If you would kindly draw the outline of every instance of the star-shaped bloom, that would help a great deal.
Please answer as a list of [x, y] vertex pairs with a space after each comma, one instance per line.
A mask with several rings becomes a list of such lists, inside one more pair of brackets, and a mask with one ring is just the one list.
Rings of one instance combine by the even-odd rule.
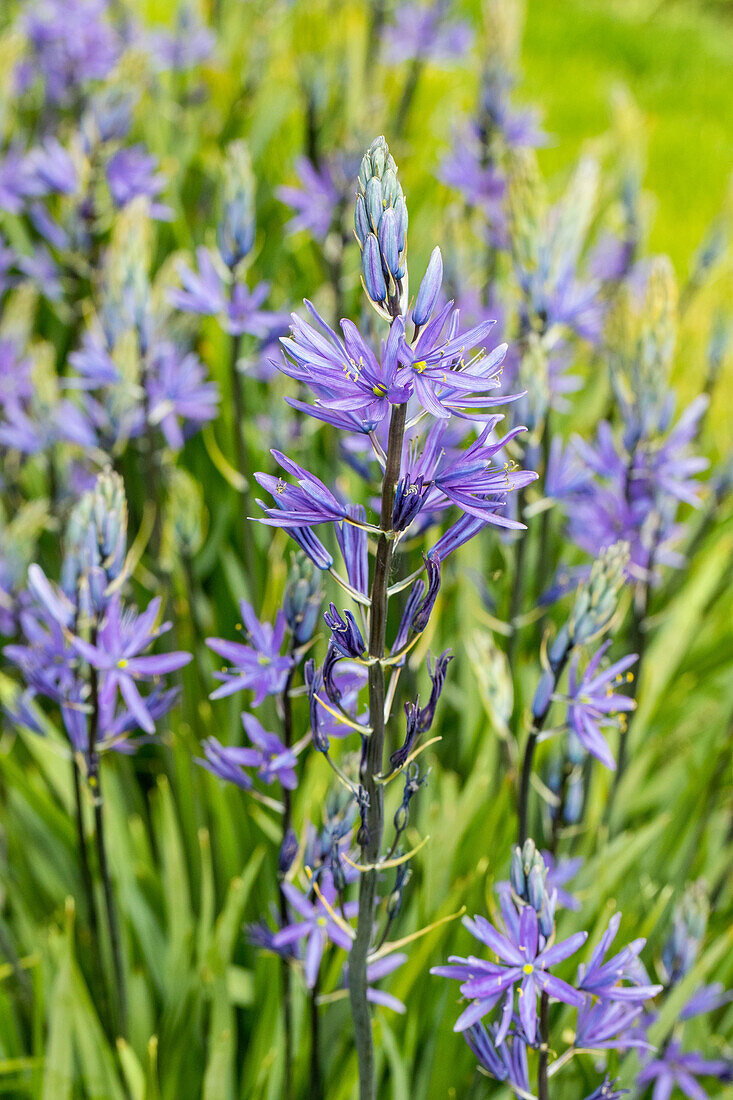
[[642, 1049], [649, 1049], [650, 1045], [635, 1027], [643, 1010], [641, 1005], [627, 1004], [611, 1001], [596, 1001], [588, 995], [579, 1011], [574, 1042], [577, 1047], [596, 1050], [607, 1049], [625, 1050], [634, 1047]]
[[163, 341], [153, 349], [149, 368], [146, 374], [145, 385], [149, 400], [148, 419], [151, 424], [159, 425], [169, 447], [176, 451], [181, 449], [185, 441], [187, 431], [215, 418], [218, 412], [219, 392], [217, 385], [207, 379], [205, 368], [198, 357], [192, 352], [184, 353], [171, 341]]
[[[618, 931], [622, 914], [618, 912], [611, 917], [607, 928], [593, 952], [587, 965], [581, 964], [578, 970], [578, 988], [603, 1000], [623, 1002], [629, 1004], [639, 1004], [655, 996], [662, 990], [662, 986], [649, 984], [646, 972], [639, 960], [640, 953], [646, 942], [643, 938], [636, 939], [611, 958], [603, 961]], [[628, 981], [631, 985], [622, 985]]]
[[517, 922], [510, 927], [505, 936], [483, 917], [463, 918], [463, 924], [475, 937], [491, 949], [501, 960], [500, 965], [472, 956], [467, 958], [451, 957], [448, 966], [433, 968], [430, 973], [462, 981], [461, 993], [472, 1002], [459, 1017], [453, 1029], [462, 1032], [489, 1013], [503, 997], [504, 1003], [501, 1022], [496, 1035], [497, 1043], [506, 1037], [512, 1019], [515, 987], [519, 987], [519, 1015], [529, 1043], [534, 1042], [537, 1029], [537, 997], [541, 991], [560, 1001], [580, 1008], [583, 1003], [583, 994], [550, 973], [549, 968], [569, 957], [585, 942], [588, 933], [580, 932], [557, 944], [539, 951], [539, 934], [537, 914], [531, 906], [524, 906]]
[[105, 706], [113, 702], [118, 692], [140, 727], [151, 735], [155, 729], [154, 718], [137, 685], [139, 681], [151, 680], [179, 669], [191, 661], [191, 653], [174, 652], [157, 655], [141, 656], [154, 640], [171, 627], [169, 622], [155, 627], [161, 604], [160, 598], [153, 599], [144, 612], [138, 614], [130, 608], [123, 608], [120, 596], [117, 592], [112, 596], [94, 642], [89, 642], [74, 635], [71, 640], [72, 647], [94, 668], [103, 674], [100, 690], [100, 703]]
[[274, 948], [281, 948], [307, 937], [304, 961], [306, 986], [311, 989], [315, 986], [321, 961], [326, 945], [330, 941], [347, 951], [351, 949], [352, 937], [347, 930], [347, 921], [355, 916], [358, 911], [358, 902], [345, 902], [342, 913], [339, 905], [338, 917], [334, 907], [338, 902], [337, 894], [330, 871], [323, 871], [319, 881], [320, 896], [312, 900], [304, 895], [289, 882], [282, 883], [282, 890], [291, 909], [302, 918], [284, 927], [273, 936]]
[[683, 1053], [679, 1041], [671, 1041], [659, 1056], [645, 1065], [636, 1078], [637, 1085], [641, 1090], [653, 1082], [652, 1100], [668, 1100], [676, 1087], [692, 1100], [706, 1100], [708, 1094], [697, 1080], [697, 1076], [711, 1076], [723, 1082], [733, 1082], [733, 1063], [727, 1059], [708, 1060], [695, 1052]]
[[[402, 365], [398, 380], [404, 384], [412, 383], [415, 395], [424, 410], [437, 418], [448, 420], [451, 415], [473, 418], [481, 415], [483, 409], [516, 400], [519, 395], [503, 395], [491, 398], [487, 395], [500, 387], [502, 366], [507, 350], [507, 344], [501, 344], [486, 355], [482, 346], [496, 322], [489, 319], [463, 332], [459, 332], [460, 310], [454, 310], [450, 301], [425, 326], [414, 343], [410, 344], [403, 338], [400, 345], [400, 361]], [[465, 358], [472, 349], [479, 349], [470, 359]]]
[[254, 694], [253, 705], [258, 706], [267, 695], [280, 694], [284, 689], [293, 660], [289, 654], [281, 655], [287, 624], [284, 613], [280, 610], [277, 614], [274, 625], [259, 622], [250, 604], [242, 600], [239, 606], [249, 645], [218, 638], [207, 638], [207, 646], [230, 663], [231, 668], [215, 675], [223, 682], [211, 695], [211, 699], [217, 699], [242, 690], [252, 690]]
[[196, 761], [219, 778], [233, 783], [244, 790], [251, 790], [253, 786], [252, 776], [244, 768], [256, 768], [260, 778], [269, 785], [277, 779], [285, 789], [293, 790], [298, 783], [294, 769], [297, 761], [295, 753], [284, 746], [276, 735], [264, 729], [254, 715], [244, 713], [241, 718], [253, 747], [224, 746], [214, 737], [207, 738], [202, 745], [206, 757]]
[[584, 748], [611, 770], [616, 770], [616, 764], [609, 747], [601, 731], [602, 726], [614, 726], [622, 729], [625, 724], [625, 713], [633, 710], [636, 704], [633, 699], [614, 690], [619, 685], [632, 679], [627, 670], [637, 661], [637, 654], [632, 654], [614, 663], [602, 672], [598, 671], [602, 659], [611, 643], [607, 641], [596, 652], [589, 662], [582, 677], [578, 677], [578, 655], [574, 657], [569, 670], [569, 693], [568, 722]]
[[343, 337], [339, 337], [317, 312], [307, 299], [305, 305], [315, 322], [314, 326], [293, 313], [291, 335], [280, 340], [287, 360], [278, 365], [282, 372], [308, 386], [316, 396], [316, 406], [309, 406], [289, 399], [288, 403], [315, 417], [347, 430], [369, 432], [385, 419], [392, 405], [407, 402], [412, 391], [409, 379], [397, 381], [399, 367], [398, 354], [405, 324], [400, 317], [393, 323], [379, 360], [352, 321], [341, 320]]
[[256, 501], [267, 515], [259, 521], [266, 525], [286, 528], [300, 528], [341, 520], [358, 525], [349, 506], [339, 501], [321, 480], [276, 450], [271, 450], [272, 455], [283, 469], [297, 480], [297, 486], [289, 485], [280, 478], [260, 473], [254, 475], [259, 485], [273, 495], [276, 507], [268, 507], [261, 500]]

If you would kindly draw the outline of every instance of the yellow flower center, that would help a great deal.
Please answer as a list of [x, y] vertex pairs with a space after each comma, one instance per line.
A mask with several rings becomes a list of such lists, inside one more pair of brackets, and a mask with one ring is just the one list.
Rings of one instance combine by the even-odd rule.
[[414, 363], [413, 364], [413, 369], [419, 373], [423, 373], [427, 366], [426, 361], [419, 361]]
[[532, 974], [534, 970], [534, 966], [530, 963], [526, 963], [523, 968], [523, 973], [528, 976]]
[[326, 918], [321, 916], [317, 918], [317, 924], [322, 927], [326, 926], [327, 922]]
[[118, 662], [118, 668], [123, 669], [127, 667], [128, 663], [127, 659], [123, 658], [121, 658]]

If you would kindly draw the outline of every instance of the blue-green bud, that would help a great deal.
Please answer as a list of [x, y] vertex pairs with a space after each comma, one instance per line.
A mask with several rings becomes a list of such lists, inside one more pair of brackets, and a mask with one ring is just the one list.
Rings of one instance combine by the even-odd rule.
[[301, 550], [292, 555], [290, 573], [283, 597], [283, 609], [290, 629], [296, 644], [303, 645], [311, 639], [318, 623], [322, 594], [320, 572]]
[[629, 547], [627, 542], [618, 542], [603, 551], [592, 567], [589, 580], [579, 588], [568, 625], [569, 639], [572, 645], [580, 645], [604, 633], [610, 626], [616, 611], [619, 591], [625, 581], [625, 571], [629, 556]]
[[249, 152], [245, 143], [241, 141], [235, 141], [228, 146], [226, 159], [224, 165], [221, 199], [222, 211], [217, 233], [217, 243], [224, 262], [232, 271], [251, 251], [254, 244], [256, 228], [255, 199], [255, 183]]
[[110, 588], [122, 575], [127, 547], [127, 506], [122, 478], [109, 468], [98, 476], [95, 488], [84, 493], [71, 513], [67, 526], [64, 562], [62, 568], [62, 588], [71, 599], [78, 596], [81, 609], [86, 613], [103, 611], [110, 594]]
[[356, 237], [362, 251], [362, 280], [367, 295], [377, 311], [389, 321], [406, 312], [408, 292], [407, 267], [405, 258], [408, 217], [403, 193], [397, 178], [397, 168], [383, 137], [377, 137], [364, 156], [359, 170], [354, 220]]

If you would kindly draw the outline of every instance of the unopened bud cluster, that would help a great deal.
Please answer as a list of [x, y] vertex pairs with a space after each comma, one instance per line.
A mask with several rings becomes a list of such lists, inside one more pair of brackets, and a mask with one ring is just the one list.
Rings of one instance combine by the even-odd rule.
[[573, 645], [583, 644], [607, 630], [615, 614], [618, 600], [618, 593], [624, 582], [626, 566], [629, 559], [629, 545], [625, 542], [618, 542], [605, 549], [593, 564], [588, 582], [579, 588], [569, 623], [569, 637]]
[[305, 553], [298, 550], [292, 557], [290, 572], [283, 598], [283, 608], [289, 628], [297, 645], [303, 645], [311, 639], [315, 630], [319, 615], [322, 596], [322, 591], [319, 572]]
[[529, 837], [522, 847], [515, 846], [512, 853], [510, 872], [510, 881], [513, 890], [518, 899], [531, 906], [537, 913], [540, 930], [547, 940], [553, 932], [556, 900], [555, 893], [550, 894], [547, 888], [547, 868], [543, 856], [537, 849], [533, 840]]
[[122, 478], [108, 468], [98, 476], [95, 488], [83, 494], [69, 517], [66, 535], [66, 551], [63, 564], [62, 587], [70, 597], [79, 593], [83, 610], [98, 612], [102, 611], [109, 597], [110, 586], [120, 577], [124, 564], [127, 546], [127, 506]]
[[709, 915], [710, 905], [705, 886], [703, 882], [695, 882], [688, 886], [681, 900], [675, 908], [672, 931], [662, 951], [662, 962], [670, 983], [674, 983], [682, 979], [689, 971], [694, 963], [705, 935]]
[[222, 212], [217, 234], [217, 243], [224, 262], [232, 271], [251, 251], [254, 244], [256, 228], [255, 209], [255, 183], [248, 148], [244, 142], [236, 141], [229, 145], [224, 167], [222, 191]]
[[407, 311], [408, 283], [406, 259], [407, 209], [402, 189], [397, 179], [397, 167], [384, 138], [380, 136], [374, 140], [362, 160], [359, 172], [355, 209], [355, 232], [362, 254], [362, 278], [366, 293], [377, 311], [389, 321]]

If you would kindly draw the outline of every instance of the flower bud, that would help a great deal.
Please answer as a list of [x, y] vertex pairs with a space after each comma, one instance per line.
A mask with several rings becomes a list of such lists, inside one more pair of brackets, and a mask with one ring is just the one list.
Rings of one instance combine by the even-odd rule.
[[127, 547], [127, 506], [122, 478], [108, 468], [98, 476], [94, 489], [84, 493], [71, 513], [66, 531], [66, 549], [62, 572], [62, 588], [69, 598], [79, 597], [81, 609], [87, 613], [103, 611], [108, 598], [110, 586], [118, 579], [123, 569]]
[[354, 219], [355, 233], [362, 252], [362, 275], [365, 291], [377, 311], [389, 321], [405, 313], [407, 301], [407, 269], [405, 259], [408, 216], [403, 194], [397, 178], [397, 169], [384, 138], [378, 137], [363, 156], [359, 171]]
[[523, 867], [522, 852], [518, 846], [515, 846], [512, 851], [510, 870], [510, 880], [512, 888], [518, 897], [524, 897], [526, 886]]
[[283, 597], [283, 610], [294, 639], [297, 645], [302, 645], [309, 641], [315, 630], [318, 619], [322, 594], [320, 574], [312, 562], [304, 552], [299, 550], [292, 555], [290, 573]]
[[278, 860], [278, 870], [281, 875], [285, 875], [289, 870], [293, 863], [298, 851], [298, 840], [295, 831], [289, 827], [284, 837], [280, 848]]
[[527, 881], [527, 896], [530, 904], [538, 913], [542, 910], [545, 891], [545, 885], [544, 876], [541, 868], [537, 863], [533, 863]]
[[249, 152], [245, 143], [241, 141], [235, 141], [228, 146], [224, 169], [221, 199], [222, 211], [217, 233], [217, 243], [224, 262], [232, 270], [250, 253], [254, 244], [256, 227], [255, 204], [255, 182]]
[[531, 708], [533, 719], [538, 720], [547, 712], [555, 686], [555, 675], [549, 670], [545, 669], [542, 674], [536, 689]]
[[663, 966], [670, 983], [677, 983], [688, 973], [694, 963], [705, 935], [709, 914], [709, 903], [705, 882], [699, 881], [688, 885], [680, 902], [675, 907], [672, 930], [664, 946], [662, 953]]
[[443, 266], [440, 248], [436, 246], [432, 253], [427, 269], [419, 288], [417, 298], [412, 313], [412, 318], [415, 325], [421, 327], [426, 324], [435, 306], [441, 288], [443, 275]]
[[618, 593], [625, 580], [625, 570], [629, 555], [629, 543], [619, 542], [607, 548], [593, 564], [588, 582], [580, 587], [568, 625], [570, 644], [581, 645], [605, 632], [609, 627], [616, 610]]

